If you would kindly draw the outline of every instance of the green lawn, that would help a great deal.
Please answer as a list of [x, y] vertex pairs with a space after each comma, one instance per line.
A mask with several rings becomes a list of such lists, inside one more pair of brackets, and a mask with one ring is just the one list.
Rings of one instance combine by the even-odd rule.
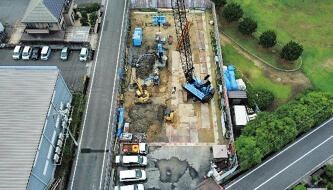
[[[270, 91], [274, 94], [275, 100], [276, 101], [280, 103], [282, 103], [286, 102], [291, 93], [291, 86], [288, 86], [272, 82], [264, 76], [264, 72], [256, 66], [250, 61], [236, 51], [233, 46], [228, 44], [229, 45], [222, 46], [222, 50], [224, 63], [234, 65], [236, 69], [238, 69], [242, 72], [236, 72], [236, 78], [240, 78], [241, 77], [241, 73], [243, 73], [253, 86], [253, 87], [266, 89]], [[245, 83], [247, 81], [243, 79]]]
[[284, 44], [292, 40], [303, 45], [304, 51], [302, 55], [303, 63], [302, 69], [304, 72], [315, 86], [325, 91], [333, 92], [333, 83], [329, 81], [333, 79], [333, 37], [332, 33], [333, 29], [332, 19], [333, 15], [333, 0], [271, 0], [267, 1], [259, 0], [228, 0], [228, 3], [233, 2], [239, 3], [242, 7], [244, 11], [244, 17], [249, 16], [258, 22], [258, 31], [263, 32], [269, 29], [272, 29], [276, 31], [279, 43]]

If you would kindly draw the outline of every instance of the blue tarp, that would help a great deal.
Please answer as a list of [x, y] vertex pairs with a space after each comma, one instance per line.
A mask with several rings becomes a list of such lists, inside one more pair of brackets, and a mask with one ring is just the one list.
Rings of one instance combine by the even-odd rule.
[[229, 74], [229, 78], [231, 85], [231, 89], [234, 90], [238, 90], [238, 86], [236, 81], [235, 70], [234, 66], [233, 65], [229, 65], [228, 68]]
[[229, 65], [227, 68], [227, 70], [224, 70], [224, 78], [227, 90], [230, 91], [238, 90], [238, 86], [236, 82], [235, 69], [233, 65]]
[[120, 137], [122, 133], [123, 129], [124, 119], [124, 112], [125, 112], [124, 108], [120, 108], [118, 109], [119, 113], [118, 118], [118, 123], [117, 136]]

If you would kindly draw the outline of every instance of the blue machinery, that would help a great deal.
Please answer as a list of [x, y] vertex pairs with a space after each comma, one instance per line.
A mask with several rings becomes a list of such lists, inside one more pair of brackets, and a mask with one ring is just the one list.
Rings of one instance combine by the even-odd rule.
[[153, 21], [152, 22], [154, 26], [157, 26], [158, 24], [163, 25], [166, 23], [166, 16], [164, 15], [156, 15], [154, 16], [153, 17]]
[[189, 32], [190, 24], [191, 23], [187, 22], [184, 0], [172, 0], [171, 2], [174, 19], [176, 31], [178, 45], [177, 46], [181, 57], [185, 57], [181, 61], [183, 68], [184, 74], [187, 82], [182, 85], [184, 89], [197, 99], [198, 99], [203, 103], [209, 102], [213, 98], [215, 90], [212, 86], [211, 88], [211, 83], [208, 79], [209, 75], [206, 76], [203, 83], [199, 78], [194, 76], [194, 70], [191, 50]]

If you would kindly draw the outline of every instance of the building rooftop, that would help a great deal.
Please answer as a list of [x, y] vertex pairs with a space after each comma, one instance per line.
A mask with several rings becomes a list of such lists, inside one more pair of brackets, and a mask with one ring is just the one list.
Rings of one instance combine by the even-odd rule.
[[65, 0], [31, 0], [25, 13], [22, 20], [23, 23], [36, 22], [42, 22], [49, 23], [58, 22], [59, 18], [60, 18], [62, 9], [63, 9], [64, 3]]
[[9, 67], [5, 66], [0, 68], [0, 90], [1, 88], [0, 97], [0, 147], [0, 189], [26, 189], [34, 162], [37, 150], [44, 127], [53, 93], [60, 70], [55, 66], [43, 67]]

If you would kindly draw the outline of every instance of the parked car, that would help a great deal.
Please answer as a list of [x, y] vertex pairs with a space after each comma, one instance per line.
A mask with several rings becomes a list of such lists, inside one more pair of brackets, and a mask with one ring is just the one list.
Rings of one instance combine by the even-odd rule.
[[116, 164], [122, 165], [125, 166], [146, 166], [147, 164], [147, 158], [146, 156], [136, 155], [120, 155], [116, 156]]
[[68, 47], [63, 47], [61, 51], [61, 55], [60, 56], [61, 60], [67, 60], [68, 58]]
[[144, 190], [144, 188], [143, 184], [132, 184], [134, 185], [119, 186], [115, 186], [115, 190]]
[[87, 61], [88, 57], [88, 48], [83, 47], [82, 49], [81, 47], [80, 56], [80, 61]]
[[32, 48], [29, 46], [25, 46], [22, 53], [22, 60], [29, 60], [31, 56], [32, 52]]
[[22, 54], [23, 48], [23, 46], [18, 45], [16, 46], [15, 47], [13, 51], [13, 54], [12, 55], [13, 59], [18, 60], [20, 59]]
[[41, 53], [41, 60], [48, 60], [50, 56], [51, 52], [51, 48], [48, 46], [43, 46]]
[[32, 51], [32, 54], [31, 59], [34, 60], [38, 60], [40, 56], [41, 50], [42, 49], [38, 47], [34, 47]]
[[138, 181], [142, 180], [146, 180], [146, 172], [143, 170], [136, 169], [134, 170], [126, 170], [120, 171], [119, 177], [121, 182]]

